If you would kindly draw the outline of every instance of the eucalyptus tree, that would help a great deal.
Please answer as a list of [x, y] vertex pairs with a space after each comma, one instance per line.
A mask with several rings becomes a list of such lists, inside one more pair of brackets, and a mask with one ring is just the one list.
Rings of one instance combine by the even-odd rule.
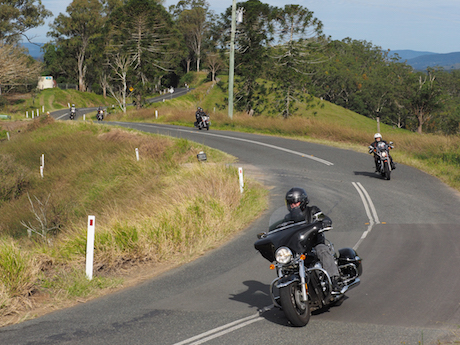
[[46, 75], [52, 75], [57, 83], [70, 83], [75, 84], [78, 79], [78, 75], [75, 66], [77, 65], [74, 48], [67, 45], [68, 41], [66, 40], [62, 40], [58, 43], [52, 42], [47, 43], [42, 47], [43, 53], [43, 58], [45, 66], [44, 73]]
[[206, 38], [209, 37], [210, 22], [213, 17], [213, 12], [209, 10], [209, 3], [204, 0], [183, 0], [178, 2], [176, 6], [171, 6], [170, 11], [174, 16], [177, 23], [177, 26], [184, 38], [185, 43], [189, 52], [186, 57], [187, 65], [187, 73], [189, 72], [191, 59], [190, 58], [194, 57], [196, 61], [196, 70], [200, 72], [200, 66], [202, 53]]
[[419, 134], [423, 134], [423, 126], [429, 122], [433, 117], [436, 111], [442, 109], [443, 105], [443, 95], [439, 84], [436, 79], [436, 77], [432, 70], [428, 70], [426, 74], [421, 72], [413, 74], [411, 82], [411, 93], [410, 98], [411, 114], [417, 122], [417, 131]]
[[87, 69], [87, 65], [86, 60], [88, 56], [90, 44], [99, 34], [105, 22], [105, 16], [103, 16], [104, 6], [99, 0], [73, 0], [66, 10], [68, 16], [61, 13], [50, 26], [51, 30], [48, 35], [55, 38], [57, 42], [67, 40], [67, 45], [73, 47], [75, 52], [75, 56], [77, 63], [78, 82], [80, 91], [86, 91], [87, 86], [85, 80]]
[[313, 16], [313, 12], [299, 5], [286, 5], [283, 9], [274, 9], [274, 26], [277, 37], [276, 44], [271, 50], [270, 54], [273, 60], [273, 68], [269, 68], [272, 84], [270, 89], [276, 98], [274, 111], [286, 118], [290, 116], [293, 112], [297, 110], [296, 103], [301, 102], [305, 102], [309, 98], [305, 91], [306, 80], [313, 72], [312, 65], [319, 63], [325, 60], [323, 48], [327, 42], [322, 33], [322, 22]]
[[21, 37], [25, 37], [28, 40], [32, 39], [27, 36], [27, 30], [44, 25], [44, 20], [52, 15], [51, 11], [46, 10], [41, 0], [2, 0], [0, 3], [0, 44], [17, 42]]
[[225, 66], [225, 64], [221, 57], [221, 55], [217, 52], [207, 52], [205, 61], [206, 61], [208, 67], [211, 73], [211, 81], [215, 82], [216, 80], [216, 76], [217, 72]]
[[[142, 97], [151, 89], [160, 85], [163, 76], [173, 71], [179, 62], [181, 44], [179, 33], [176, 29], [169, 13], [156, 0], [129, 0], [112, 12], [107, 26], [109, 42], [107, 52], [109, 63], [114, 69], [115, 74], [119, 76], [122, 69], [126, 79], [123, 83], [129, 83], [129, 88], [136, 99], [137, 107], [141, 106]], [[127, 109], [123, 105], [123, 110]]]
[[[249, 1], [237, 3], [237, 8], [241, 8], [243, 12], [243, 22], [238, 24], [236, 29], [237, 34], [235, 40], [235, 109], [246, 112], [249, 114], [260, 114], [267, 106], [266, 100], [267, 88], [259, 79], [265, 75], [269, 65], [269, 55], [268, 53], [269, 45], [273, 40], [273, 9], [270, 5], [262, 3], [258, 0], [247, 0]], [[230, 34], [232, 11], [232, 7], [230, 7], [221, 15], [220, 22], [215, 26], [220, 28], [220, 35], [219, 39], [221, 47], [228, 47], [230, 43]], [[213, 32], [217, 35], [217, 29]]]

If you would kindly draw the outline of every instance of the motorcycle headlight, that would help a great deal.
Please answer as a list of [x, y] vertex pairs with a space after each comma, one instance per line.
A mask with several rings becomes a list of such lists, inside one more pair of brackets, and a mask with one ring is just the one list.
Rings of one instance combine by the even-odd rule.
[[276, 251], [275, 255], [275, 259], [278, 263], [282, 264], [286, 264], [290, 262], [292, 259], [293, 255], [290, 249], [286, 247], [281, 247]]
[[387, 157], [387, 153], [386, 152], [382, 152], [382, 157]]

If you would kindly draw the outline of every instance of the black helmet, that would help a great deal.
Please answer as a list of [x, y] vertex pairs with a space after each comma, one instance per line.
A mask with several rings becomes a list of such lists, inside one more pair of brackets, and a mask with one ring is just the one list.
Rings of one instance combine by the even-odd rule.
[[300, 202], [300, 209], [303, 211], [306, 207], [309, 202], [309, 200], [306, 191], [303, 189], [298, 187], [294, 187], [289, 190], [286, 194], [285, 201], [286, 199], [286, 204], [288, 211], [292, 211], [290, 205], [296, 203]]

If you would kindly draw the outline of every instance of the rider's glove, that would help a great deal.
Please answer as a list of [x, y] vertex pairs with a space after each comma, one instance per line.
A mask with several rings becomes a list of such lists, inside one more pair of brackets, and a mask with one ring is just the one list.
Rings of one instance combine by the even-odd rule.
[[322, 226], [323, 228], [327, 228], [332, 226], [332, 221], [329, 219], [324, 219], [322, 222]]

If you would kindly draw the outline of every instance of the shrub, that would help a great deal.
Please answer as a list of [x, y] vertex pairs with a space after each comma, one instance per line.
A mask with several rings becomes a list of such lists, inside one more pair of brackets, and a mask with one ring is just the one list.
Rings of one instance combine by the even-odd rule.
[[3, 297], [6, 293], [9, 297], [29, 296], [34, 287], [34, 282], [36, 277], [35, 266], [32, 259], [26, 251], [21, 251], [13, 242], [0, 242], [0, 275], [2, 278], [0, 285], [0, 290], [3, 290]]

